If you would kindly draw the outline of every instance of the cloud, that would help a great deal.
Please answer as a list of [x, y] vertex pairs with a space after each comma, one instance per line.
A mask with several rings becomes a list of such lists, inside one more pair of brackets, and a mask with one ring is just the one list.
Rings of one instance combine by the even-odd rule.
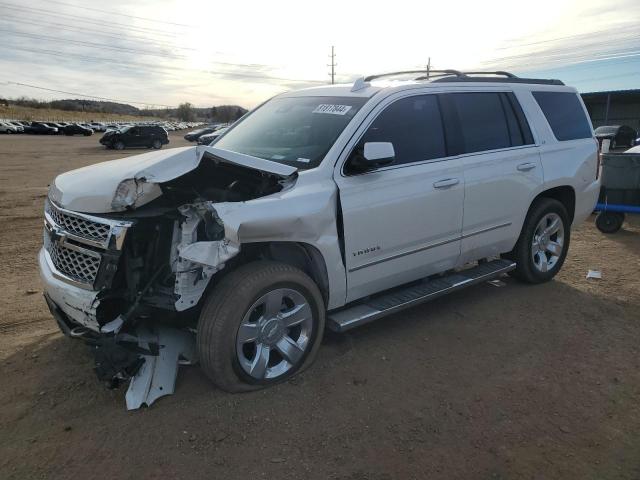
[[[314, 8], [312, 15], [290, 0], [215, 2], [196, 0], [188, 3], [165, 0], [112, 1], [105, 5], [81, 4], [75, 0], [35, 0], [31, 2], [0, 0], [3, 15], [0, 19], [0, 79], [118, 99], [172, 105], [187, 101], [199, 106], [233, 102], [249, 108], [279, 92], [327, 83], [329, 45], [337, 44], [338, 80], [348, 82], [363, 74], [422, 67], [430, 55], [436, 68], [467, 68], [504, 69], [531, 75], [551, 72], [562, 78], [567, 74], [577, 82], [603, 77], [602, 86], [633, 84], [627, 68], [640, 66], [640, 39], [637, 34], [640, 3], [636, 0], [607, 1], [603, 0], [538, 0], [536, 7], [523, 15], [522, 7], [509, 0], [461, 1], [453, 11], [450, 4], [416, 4], [407, 0], [396, 1], [392, 6], [374, 1], [365, 13], [358, 4], [334, 0], [325, 0]], [[45, 98], [61, 98], [66, 96], [3, 85], [2, 95], [30, 95]], [[340, 11], [339, 22], [335, 18], [335, 11]], [[605, 63], [611, 71], [603, 73]]]

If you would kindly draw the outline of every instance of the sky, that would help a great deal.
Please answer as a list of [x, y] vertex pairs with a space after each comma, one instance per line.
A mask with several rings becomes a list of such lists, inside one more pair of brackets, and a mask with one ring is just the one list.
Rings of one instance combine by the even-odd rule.
[[406, 0], [357, 2], [327, 0], [311, 2], [276, 0], [263, 1], [153, 0], [90, 2], [75, 0], [0, 0], [0, 97], [26, 96], [42, 99], [79, 98], [79, 94], [112, 99], [144, 107], [174, 106], [187, 101], [199, 107], [233, 103], [250, 108], [283, 91], [329, 83], [330, 46], [335, 45], [336, 82], [350, 82], [361, 76], [389, 71], [424, 68], [431, 57], [431, 68], [469, 70], [507, 70], [521, 76], [559, 78], [583, 92], [640, 88], [640, 0], [510, 0], [459, 0], [455, 2]]

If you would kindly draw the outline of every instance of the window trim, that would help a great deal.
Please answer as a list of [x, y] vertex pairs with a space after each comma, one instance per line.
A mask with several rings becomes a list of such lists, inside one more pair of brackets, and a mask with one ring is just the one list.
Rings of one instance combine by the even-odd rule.
[[[356, 132], [349, 140], [342, 152], [348, 150], [347, 154], [344, 158], [340, 166], [340, 176], [346, 178], [370, 174], [399, 168], [403, 168], [430, 163], [446, 161], [455, 157], [448, 155], [449, 151], [447, 141], [446, 126], [443, 116], [443, 108], [439, 97], [443, 92], [439, 91], [435, 92], [421, 90], [419, 91], [408, 91], [398, 92], [404, 94], [397, 97], [390, 96], [383, 100], [373, 108], [368, 117], [359, 125], [357, 130], [363, 129], [358, 136]], [[345, 172], [346, 164], [356, 148], [370, 127], [380, 115], [382, 115], [389, 106], [404, 99], [417, 96], [426, 96], [431, 95], [436, 96], [436, 101], [438, 105], [444, 137], [445, 156], [424, 160], [419, 160], [412, 162], [385, 166], [363, 172], [350, 174]], [[372, 113], [379, 107], [381, 109], [374, 114]], [[350, 148], [349, 145], [353, 140], [353, 144]]]
[[[466, 157], [533, 148], [538, 148], [540, 143], [535, 133], [520, 101], [513, 90], [505, 89], [492, 89], [488, 90], [475, 88], [467, 90], [438, 90], [434, 91], [414, 90], [401, 91], [382, 99], [371, 109], [341, 150], [334, 172], [338, 170], [341, 178], [350, 178], [398, 169], [462, 159]], [[370, 126], [387, 107], [395, 102], [408, 97], [426, 95], [437, 95], [445, 138], [445, 151], [448, 156], [402, 164], [385, 166], [359, 173], [347, 174], [344, 167], [358, 144]], [[519, 125], [522, 120], [529, 131], [531, 143], [517, 146], [511, 146], [498, 149], [469, 152], [461, 152], [451, 153], [449, 130], [445, 114], [448, 110], [457, 121], [457, 112], [443, 105], [448, 95], [458, 93], [504, 93], [515, 102], [514, 112]], [[523, 117], [518, 116], [518, 110]]]

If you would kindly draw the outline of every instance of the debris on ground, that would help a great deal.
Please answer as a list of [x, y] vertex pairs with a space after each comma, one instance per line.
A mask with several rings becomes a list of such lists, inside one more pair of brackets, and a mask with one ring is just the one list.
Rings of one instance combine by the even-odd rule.
[[586, 279], [600, 279], [602, 278], [602, 274], [601, 271], [595, 270], [588, 270], [588, 272], [586, 276]]

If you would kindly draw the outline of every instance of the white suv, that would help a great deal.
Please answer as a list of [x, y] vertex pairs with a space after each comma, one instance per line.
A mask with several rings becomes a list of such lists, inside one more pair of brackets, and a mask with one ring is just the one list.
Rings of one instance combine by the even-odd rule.
[[[340, 332], [438, 296], [509, 272], [520, 280], [534, 284], [550, 280], [561, 268], [569, 247], [571, 228], [591, 214], [599, 194], [598, 148], [586, 110], [576, 90], [557, 80], [522, 79], [504, 72], [465, 73], [451, 70], [435, 72], [402, 72], [359, 79], [354, 85], [326, 86], [282, 94], [266, 102], [232, 126], [210, 146], [178, 148], [103, 163], [62, 174], [52, 183], [45, 209], [46, 235], [39, 259], [47, 302], [64, 332], [91, 341], [102, 354], [98, 370], [105, 379], [139, 376], [141, 347], [148, 362], [168, 340], [166, 324], [197, 330], [197, 359], [214, 384], [227, 391], [247, 391], [280, 382], [309, 365], [316, 355], [325, 326]], [[173, 353], [190, 356], [186, 342]]]

